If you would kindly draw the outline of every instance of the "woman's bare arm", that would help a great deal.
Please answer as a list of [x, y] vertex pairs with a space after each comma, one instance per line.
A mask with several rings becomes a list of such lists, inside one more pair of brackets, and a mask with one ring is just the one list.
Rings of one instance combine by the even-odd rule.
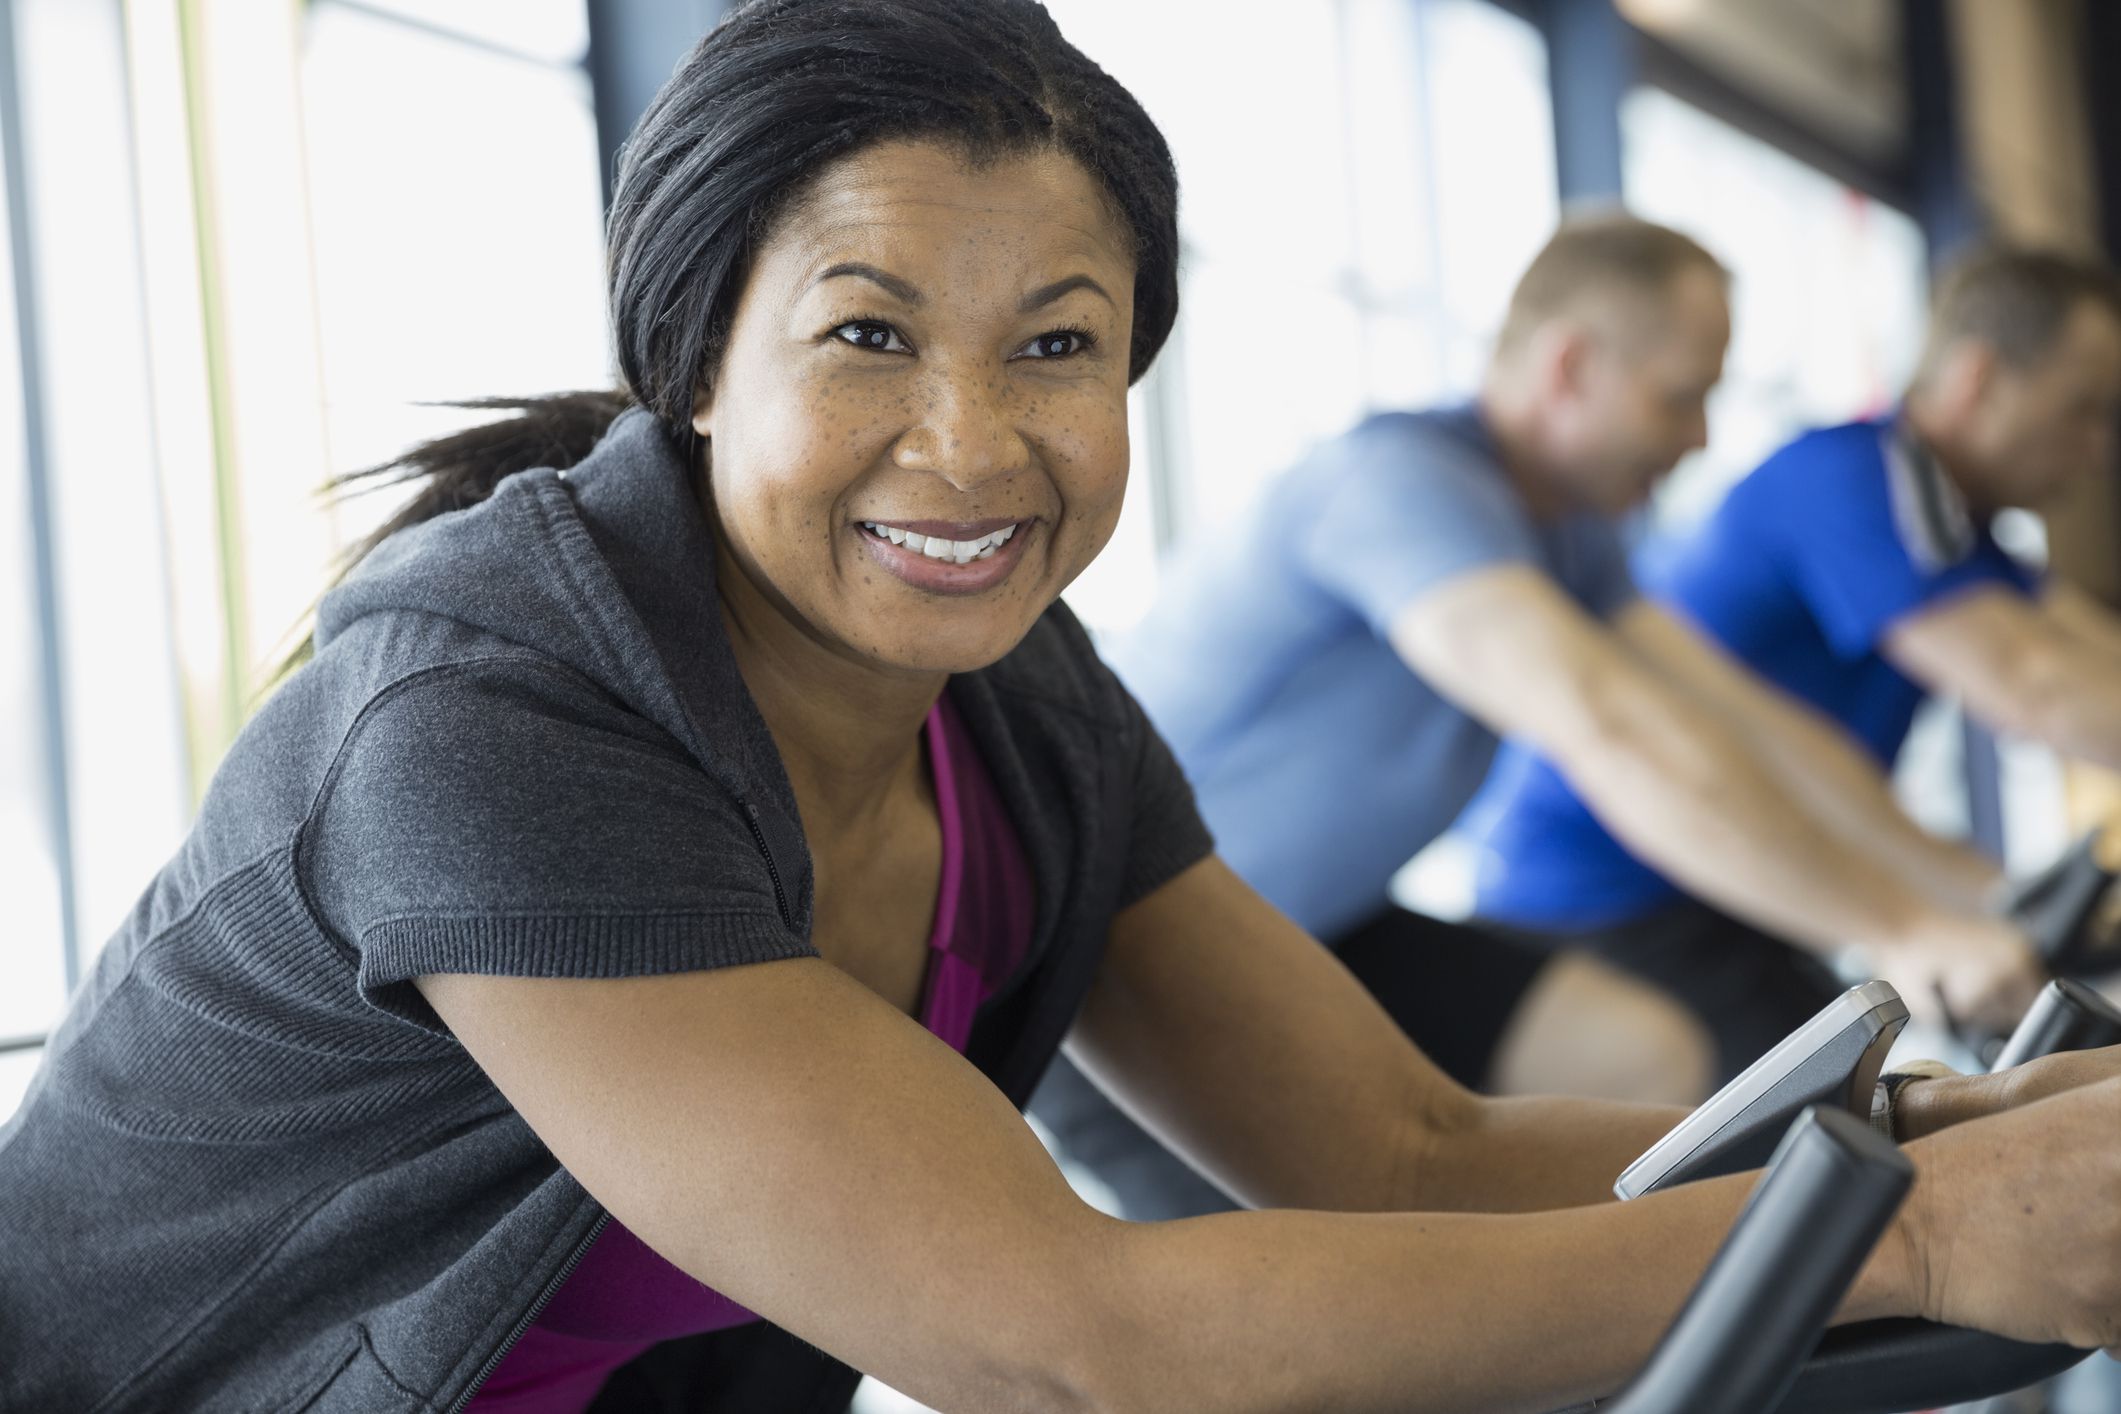
[[[964, 1059], [825, 962], [806, 959], [671, 976], [608, 981], [429, 976], [421, 990], [561, 1162], [617, 1217], [682, 1269], [837, 1356], [942, 1408], [1547, 1409], [1616, 1384], [1645, 1355], [1737, 1210], [1745, 1180], [1701, 1184], [1660, 1198], [1527, 1216], [1246, 1213], [1160, 1224], [1116, 1223], [1079, 1202], [1010, 1104]], [[1902, 1308], [1903, 1269], [1882, 1265], [1865, 1284], [1869, 1310]]]
[[1220, 860], [1209, 858], [1119, 916], [1095, 987], [1070, 1041], [1071, 1055], [1131, 1113], [1230, 1192], [1253, 1205], [1364, 1211], [1526, 1211], [1606, 1201], [1622, 1169], [1682, 1117], [1685, 1110], [1622, 1103], [1538, 1098], [1484, 1100], [1464, 1090], [1426, 1059], [1334, 956], [1257, 895]]
[[[1431, 1068], [1331, 957], [1209, 860], [1121, 917], [1080, 1047], [1135, 1108], [1248, 1197], [1312, 1208], [1432, 1207], [1482, 1212], [1261, 1211], [1155, 1224], [1117, 1223], [1079, 1202], [1011, 1104], [964, 1058], [825, 961], [805, 959], [651, 978], [590, 980], [426, 976], [420, 989], [556, 1156], [615, 1215], [677, 1266], [831, 1353], [939, 1408], [1544, 1410], [1611, 1390], [1645, 1357], [1737, 1212], [1750, 1178], [1699, 1183], [1626, 1204], [1590, 1201], [1673, 1114], [1576, 1100], [1478, 1101]], [[2102, 1056], [2082, 1062], [2079, 1087], [2001, 1117], [1960, 1125], [1918, 1146], [1918, 1200], [1861, 1277], [1845, 1316], [1947, 1311], [2037, 1337], [2108, 1330], [2121, 1261], [2116, 1120], [2121, 1097]]]

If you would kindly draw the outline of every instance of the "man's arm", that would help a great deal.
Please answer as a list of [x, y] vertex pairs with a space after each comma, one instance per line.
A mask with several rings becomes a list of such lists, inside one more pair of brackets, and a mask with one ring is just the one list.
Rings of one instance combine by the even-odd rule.
[[2040, 978], [2027, 949], [2007, 924], [1943, 908], [1864, 856], [1843, 848], [1833, 830], [1783, 785], [1776, 769], [1750, 750], [1736, 726], [1693, 694], [1680, 690], [1538, 571], [1514, 564], [1470, 573], [1420, 595], [1393, 619], [1391, 642], [1413, 671], [1492, 729], [1524, 738], [1554, 760], [1613, 834], [1689, 890], [1794, 941], [1825, 951], [1853, 942], [1870, 947], [1881, 974], [1898, 979], [1918, 1006], [1939, 986], [1955, 1013], [2008, 1025], [2031, 1002]]
[[2076, 586], [2060, 579], [2052, 579], [2046, 583], [2040, 598], [2041, 605], [2051, 618], [2072, 634], [2095, 645], [2100, 652], [2121, 659], [2121, 617], [2105, 604]]
[[2121, 770], [2121, 656], [2096, 632], [2070, 628], [2066, 609], [2062, 615], [2010, 588], [1994, 585], [1968, 590], [1894, 623], [1880, 645], [1885, 656], [1911, 678], [1932, 690], [1958, 698], [1972, 715], [1996, 730], [2040, 741], [2063, 754]]
[[1913, 822], [1895, 801], [1886, 775], [1837, 725], [1745, 667], [1705, 634], [1666, 607], [1641, 598], [1622, 613], [1613, 625], [1620, 637], [1672, 681], [1694, 693], [1739, 727], [1746, 740], [1777, 768], [1778, 777], [1832, 828], [1843, 847], [1865, 853], [1921, 895], [1970, 912], [1986, 907], [2002, 875], [1995, 864], [1977, 852], [1928, 833]]

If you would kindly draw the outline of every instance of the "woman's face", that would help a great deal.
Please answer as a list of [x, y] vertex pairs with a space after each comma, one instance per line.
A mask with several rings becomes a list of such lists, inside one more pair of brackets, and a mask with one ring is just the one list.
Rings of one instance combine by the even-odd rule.
[[1134, 260], [1092, 177], [1071, 158], [1046, 152], [974, 166], [946, 146], [899, 141], [869, 149], [834, 166], [757, 251], [712, 391], [697, 407], [693, 425], [707, 440], [714, 511], [727, 556], [762, 596], [820, 644], [873, 665], [928, 672], [970, 670], [1001, 658], [1107, 542], [1119, 514], [1128, 466], [1126, 403]]

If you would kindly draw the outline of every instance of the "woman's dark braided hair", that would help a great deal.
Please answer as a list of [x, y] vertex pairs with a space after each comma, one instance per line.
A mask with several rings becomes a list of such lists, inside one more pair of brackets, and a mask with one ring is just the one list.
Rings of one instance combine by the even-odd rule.
[[878, 143], [898, 139], [949, 142], [977, 163], [1042, 149], [1066, 153], [1098, 179], [1136, 259], [1130, 380], [1147, 371], [1177, 314], [1177, 178], [1168, 147], [1147, 114], [1124, 88], [1066, 41], [1037, 0], [747, 0], [702, 39], [649, 106], [623, 149], [607, 227], [609, 303], [622, 389], [461, 403], [516, 414], [417, 446], [389, 463], [334, 478], [334, 490], [424, 482], [404, 508], [348, 556], [349, 567], [397, 529], [482, 501], [508, 475], [537, 466], [567, 467], [585, 456], [620, 412], [637, 403], [654, 413], [677, 445], [691, 451], [694, 396], [714, 378], [754, 249], [829, 164]]

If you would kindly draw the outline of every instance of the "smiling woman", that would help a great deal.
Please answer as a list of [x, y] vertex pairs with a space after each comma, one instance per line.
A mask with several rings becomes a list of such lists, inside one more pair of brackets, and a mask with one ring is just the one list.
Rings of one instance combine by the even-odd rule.
[[[237, 740], [189, 836], [100, 958], [0, 1141], [0, 1407], [34, 1409], [293, 1408], [314, 1411], [828, 1410], [843, 1407], [861, 1369], [941, 1408], [1542, 1408], [1610, 1391], [1645, 1353], [1745, 1197], [1742, 1177], [1606, 1204], [1611, 1177], [1675, 1117], [1635, 1106], [1474, 1098], [1432, 1067], [1339, 964], [1220, 865], [1171, 755], [1057, 597], [1111, 536], [1126, 476], [1125, 389], [1152, 361], [1176, 314], [1175, 172], [1157, 129], [1031, 0], [753, 0], [687, 56], [628, 144], [611, 214], [610, 302], [625, 390], [513, 403], [520, 415], [426, 447], [377, 475], [425, 478], [416, 497], [321, 606], [313, 651]], [[1967, 1141], [1924, 1140], [1925, 1201], [1859, 1281], [1842, 1314], [1934, 1313], [2038, 1338], [2098, 1339], [2121, 1284], [2120, 1155], [2076, 1141], [2112, 1129], [2112, 1057], [2063, 1072], [2078, 1087]], [[1063, 1040], [1132, 1114], [1236, 1196], [1277, 1210], [1150, 1225], [1111, 1222], [1077, 1200], [1017, 1112]], [[1947, 1242], [1952, 1214], [2025, 1202], [2007, 1251]], [[2036, 1091], [1967, 1084], [1956, 1114]]]
[[689, 424], [706, 445], [719, 544], [741, 579], [723, 589], [733, 618], [759, 632], [787, 611], [850, 658], [943, 672], [979, 668], [1005, 654], [1107, 543], [1118, 517], [1128, 469], [1126, 407], [1137, 240], [1079, 160], [1054, 150], [974, 158], [955, 144], [894, 141], [855, 155], [822, 174], [755, 261], [714, 386], [699, 395]]

